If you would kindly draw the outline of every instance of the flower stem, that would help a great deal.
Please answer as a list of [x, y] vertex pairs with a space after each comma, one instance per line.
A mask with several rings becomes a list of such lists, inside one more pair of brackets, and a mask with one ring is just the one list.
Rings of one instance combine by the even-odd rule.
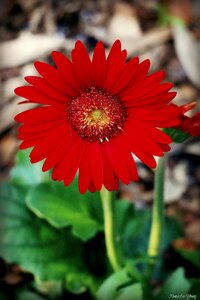
[[108, 258], [112, 267], [114, 271], [117, 271], [121, 269], [117, 253], [114, 232], [114, 220], [113, 215], [114, 217], [113, 208], [113, 200], [112, 193], [105, 189], [103, 186], [100, 192], [101, 200], [103, 209], [104, 217], [104, 226], [105, 238], [107, 253]]
[[148, 248], [148, 255], [150, 258], [148, 273], [151, 277], [152, 270], [156, 262], [156, 260], [159, 254], [161, 237], [163, 224], [164, 210], [164, 177], [166, 161], [166, 156], [160, 158], [159, 159], [155, 174], [154, 198], [154, 200], [152, 214], [152, 223], [151, 227], [149, 243]]

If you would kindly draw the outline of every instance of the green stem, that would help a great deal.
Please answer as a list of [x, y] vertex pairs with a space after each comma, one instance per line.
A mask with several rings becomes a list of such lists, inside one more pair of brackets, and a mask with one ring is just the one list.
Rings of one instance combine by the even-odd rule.
[[105, 187], [102, 187], [102, 189], [100, 193], [102, 204], [104, 215], [104, 226], [105, 238], [107, 253], [108, 258], [112, 267], [114, 271], [117, 271], [121, 269], [121, 268], [117, 254], [114, 232], [114, 228], [113, 207], [113, 202], [112, 193], [105, 189]]
[[149, 268], [149, 272], [148, 272], [150, 276], [153, 268], [156, 262], [156, 260], [159, 254], [161, 237], [163, 224], [164, 212], [164, 174], [165, 172], [166, 156], [159, 158], [158, 164], [155, 173], [154, 199], [152, 215], [152, 223], [151, 227], [149, 243], [148, 248], [148, 256], [150, 257]]

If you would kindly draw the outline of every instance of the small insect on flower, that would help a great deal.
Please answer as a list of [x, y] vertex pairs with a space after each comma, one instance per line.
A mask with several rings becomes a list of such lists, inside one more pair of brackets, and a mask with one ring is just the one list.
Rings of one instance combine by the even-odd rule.
[[117, 190], [119, 180], [126, 184], [138, 180], [137, 169], [132, 154], [136, 155], [143, 163], [152, 168], [156, 167], [156, 162], [153, 156], [162, 156], [170, 149], [171, 137], [157, 128], [172, 127], [178, 125], [180, 112], [178, 107], [170, 103], [177, 93], [168, 91], [174, 86], [169, 82], [161, 83], [165, 76], [163, 70], [147, 76], [151, 61], [147, 60], [140, 63], [137, 56], [126, 62], [126, 50], [121, 50], [120, 40], [114, 43], [107, 57], [102, 43], [98, 41], [91, 61], [83, 43], [77, 41], [70, 60], [59, 52], [53, 52], [52, 56], [56, 66], [55, 68], [44, 62], [36, 62], [35, 67], [42, 77], [30, 76], [24, 78], [30, 85], [16, 88], [15, 92], [18, 96], [28, 99], [20, 103], [37, 103], [41, 106], [24, 111], [17, 115], [15, 120], [22, 124], [19, 130], [19, 138], [23, 141], [20, 146], [21, 149], [33, 147], [30, 156], [31, 162], [35, 163], [44, 159], [43, 172], [52, 169], [52, 179], [62, 181], [67, 186], [71, 183], [78, 170], [79, 172], [79, 189], [82, 194], [88, 189], [92, 192], [101, 189], [103, 184], [108, 190]]

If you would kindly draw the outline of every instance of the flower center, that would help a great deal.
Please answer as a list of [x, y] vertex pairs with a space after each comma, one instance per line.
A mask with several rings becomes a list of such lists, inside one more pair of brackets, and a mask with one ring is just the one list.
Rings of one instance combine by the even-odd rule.
[[91, 118], [95, 121], [99, 121], [103, 119], [106, 119], [106, 115], [102, 109], [97, 109], [93, 111], [92, 111], [90, 115]]
[[75, 98], [73, 98], [68, 107], [68, 118], [71, 125], [74, 130], [78, 132], [81, 137], [91, 142], [97, 141], [102, 142], [107, 141], [111, 138], [117, 135], [121, 130], [126, 119], [126, 111], [124, 106], [122, 102], [115, 96], [113, 96], [108, 93], [98, 89], [92, 87]]

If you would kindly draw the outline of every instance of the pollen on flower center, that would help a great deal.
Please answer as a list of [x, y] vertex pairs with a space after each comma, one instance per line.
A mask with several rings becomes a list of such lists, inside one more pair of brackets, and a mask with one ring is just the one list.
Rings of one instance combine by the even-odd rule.
[[91, 142], [98, 141], [100, 142], [107, 141], [112, 137], [116, 136], [120, 131], [126, 119], [126, 111], [124, 106], [122, 102], [115, 96], [113, 96], [106, 92], [92, 87], [75, 98], [73, 98], [68, 107], [68, 118], [71, 125], [74, 130], [78, 132], [81, 137]]
[[95, 110], [91, 112], [90, 116], [94, 122], [95, 121], [98, 122], [98, 121], [102, 121], [107, 120], [107, 118], [105, 112], [101, 109], [95, 109]]

